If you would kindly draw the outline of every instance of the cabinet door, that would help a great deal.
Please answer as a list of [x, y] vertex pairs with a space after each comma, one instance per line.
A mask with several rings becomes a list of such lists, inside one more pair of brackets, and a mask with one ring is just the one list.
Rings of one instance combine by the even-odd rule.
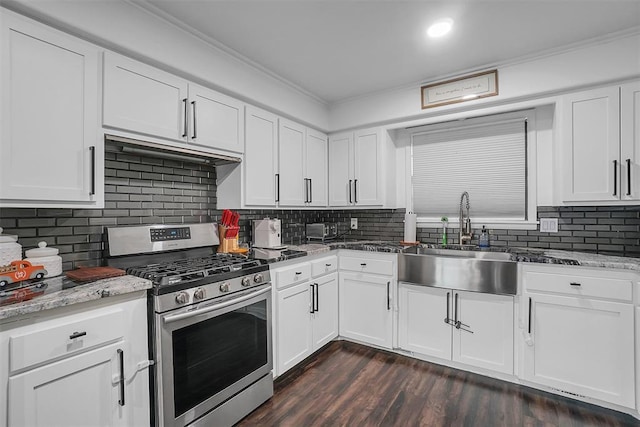
[[358, 273], [345, 272], [340, 274], [339, 284], [340, 324], [340, 335], [365, 343], [385, 348], [391, 348], [392, 342], [392, 325], [391, 292], [392, 278]]
[[563, 157], [564, 201], [605, 201], [618, 200], [620, 196], [620, 179], [619, 96], [619, 87], [610, 87], [567, 95], [563, 99], [562, 135]]
[[333, 273], [314, 282], [317, 287], [317, 294], [315, 300], [316, 310], [312, 316], [313, 332], [313, 349], [314, 351], [326, 344], [338, 336], [339, 332], [338, 317], [338, 287], [337, 274]]
[[246, 130], [245, 139], [244, 178], [245, 205], [276, 206], [276, 184], [278, 179], [276, 175], [277, 165], [277, 137], [278, 125], [276, 116], [263, 110], [246, 106], [245, 123]]
[[381, 133], [377, 130], [356, 131], [354, 138], [354, 202], [358, 205], [382, 205], [382, 149]]
[[[9, 379], [8, 423], [12, 426], [105, 426], [128, 425], [127, 420], [122, 418], [127, 412], [121, 411], [119, 382], [120, 370], [117, 350], [123, 348], [124, 341], [103, 347], [11, 377]], [[128, 402], [125, 395], [125, 404], [133, 404]]]
[[304, 156], [305, 128], [295, 123], [281, 119], [279, 121], [279, 165], [278, 169], [279, 173], [279, 206], [304, 206], [306, 200], [307, 200], [306, 183], [303, 171], [304, 165]]
[[187, 82], [175, 76], [146, 65], [115, 54], [105, 53], [104, 62], [104, 80], [103, 125], [143, 134], [175, 140], [186, 140], [188, 129], [187, 117], [188, 111]]
[[243, 103], [237, 100], [214, 91], [194, 84], [189, 84], [188, 88], [189, 94], [189, 105], [191, 121], [189, 136], [189, 142], [209, 148], [227, 150], [242, 153], [244, 149], [244, 120]]
[[327, 155], [327, 135], [307, 129], [306, 135], [305, 170], [305, 177], [310, 180], [308, 185], [310, 190], [309, 199], [306, 206], [315, 206], [322, 207], [327, 206], [327, 176], [328, 172]]
[[524, 347], [524, 379], [552, 387], [568, 394], [578, 394], [633, 408], [635, 404], [634, 363], [634, 333], [633, 306], [629, 304], [617, 303], [581, 298], [525, 294], [525, 298], [531, 298], [531, 328], [532, 344]]
[[0, 199], [8, 201], [44, 201], [38, 206], [73, 203], [77, 206], [95, 207], [101, 203], [103, 191], [103, 142], [98, 136], [98, 49], [72, 37], [1, 9], [2, 22], [0, 80], [0, 96], [2, 107], [2, 121], [0, 141]]
[[329, 155], [329, 206], [348, 206], [353, 204], [353, 135], [350, 133], [339, 135], [331, 136], [328, 143]]
[[312, 353], [311, 305], [311, 283], [303, 283], [277, 292], [277, 351], [278, 375], [282, 374]]
[[513, 374], [513, 333], [514, 319], [513, 314], [514, 304], [513, 297], [469, 292], [456, 292], [458, 307], [458, 319], [462, 324], [460, 329], [454, 328], [452, 360], [459, 362], [508, 374]]
[[449, 360], [451, 355], [452, 326], [445, 321], [446, 318], [453, 319], [452, 302], [454, 291], [450, 290], [419, 286], [400, 283], [398, 307], [399, 316], [398, 333], [398, 343], [401, 349]]
[[621, 184], [622, 198], [625, 200], [636, 200], [640, 199], [640, 82], [634, 82], [622, 86], [621, 89], [621, 161], [621, 169], [622, 173]]

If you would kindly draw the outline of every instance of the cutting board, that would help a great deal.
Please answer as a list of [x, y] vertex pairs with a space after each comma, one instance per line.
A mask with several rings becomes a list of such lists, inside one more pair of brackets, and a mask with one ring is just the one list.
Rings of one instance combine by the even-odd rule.
[[69, 279], [80, 282], [94, 281], [107, 278], [122, 276], [127, 273], [123, 270], [108, 266], [106, 267], [83, 267], [70, 271], [66, 272], [66, 275]]

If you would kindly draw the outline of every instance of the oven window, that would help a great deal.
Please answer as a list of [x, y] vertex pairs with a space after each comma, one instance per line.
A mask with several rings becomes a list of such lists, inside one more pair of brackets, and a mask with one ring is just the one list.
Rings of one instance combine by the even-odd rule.
[[175, 417], [179, 416], [267, 363], [267, 301], [263, 300], [236, 310], [186, 327], [173, 332], [174, 389]]

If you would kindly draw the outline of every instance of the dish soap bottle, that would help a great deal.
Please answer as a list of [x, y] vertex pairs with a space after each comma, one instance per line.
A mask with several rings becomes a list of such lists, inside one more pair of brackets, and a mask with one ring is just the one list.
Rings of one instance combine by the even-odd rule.
[[489, 235], [484, 225], [483, 225], [480, 237], [479, 236], [479, 241], [478, 246], [481, 248], [487, 248], [490, 246]]

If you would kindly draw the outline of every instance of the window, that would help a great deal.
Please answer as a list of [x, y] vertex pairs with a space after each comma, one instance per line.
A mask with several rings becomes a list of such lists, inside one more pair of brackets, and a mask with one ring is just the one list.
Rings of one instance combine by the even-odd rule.
[[453, 225], [458, 217], [461, 194], [465, 191], [469, 192], [472, 218], [475, 224], [500, 225], [535, 223], [535, 194], [531, 194], [529, 171], [530, 136], [535, 117], [534, 110], [466, 120], [462, 122], [451, 122], [411, 129], [411, 178], [413, 211], [417, 213], [420, 223], [439, 223], [441, 216], [447, 216]]

